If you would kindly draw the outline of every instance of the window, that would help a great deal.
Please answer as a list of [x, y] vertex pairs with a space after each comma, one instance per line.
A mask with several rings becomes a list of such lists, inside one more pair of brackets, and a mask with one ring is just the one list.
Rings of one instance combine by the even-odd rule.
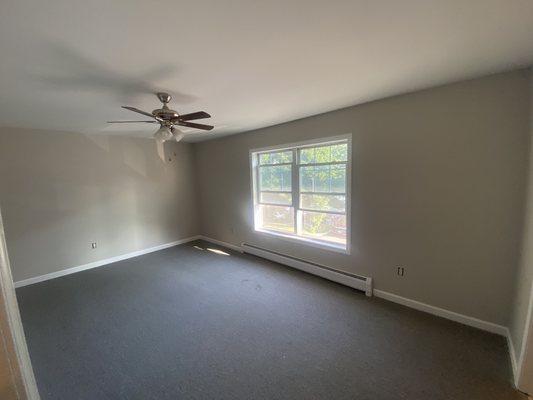
[[340, 139], [252, 151], [251, 162], [253, 181], [254, 219], [255, 230], [307, 242], [311, 244], [348, 252], [349, 213], [350, 139], [345, 137]]

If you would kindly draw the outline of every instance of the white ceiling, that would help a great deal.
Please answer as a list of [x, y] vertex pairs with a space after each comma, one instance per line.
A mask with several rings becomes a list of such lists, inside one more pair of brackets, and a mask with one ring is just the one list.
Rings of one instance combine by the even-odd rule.
[[129, 105], [151, 111], [160, 104], [152, 93], [162, 88], [176, 96], [171, 105], [181, 113], [204, 110], [214, 117], [204, 122], [218, 126], [211, 134], [190, 135], [189, 141], [250, 130], [384, 97], [533, 64], [533, 0], [350, 0], [346, 1], [292, 0], [175, 1], [167, 0], [2, 0], [0, 4], [0, 125], [88, 133], [114, 133], [150, 136], [154, 129], [153, 125], [108, 126], [105, 121], [115, 119], [137, 119], [136, 114], [120, 109], [120, 105]]

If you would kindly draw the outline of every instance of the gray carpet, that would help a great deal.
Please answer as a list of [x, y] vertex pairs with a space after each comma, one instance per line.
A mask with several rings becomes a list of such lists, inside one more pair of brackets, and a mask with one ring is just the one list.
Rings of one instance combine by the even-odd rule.
[[198, 241], [197, 246], [183, 245], [110, 265], [18, 289], [17, 293], [37, 381], [43, 400], [172, 399], [331, 399], [488, 400], [525, 399], [510, 386], [510, 367], [503, 338], [377, 299], [369, 299], [357, 291], [259, 258], [227, 251], [229, 256], [199, 249], [215, 246]]

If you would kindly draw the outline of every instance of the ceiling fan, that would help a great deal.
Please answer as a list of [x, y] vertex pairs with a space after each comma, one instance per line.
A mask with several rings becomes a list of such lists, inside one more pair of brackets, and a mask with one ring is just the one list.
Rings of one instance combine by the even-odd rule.
[[167, 93], [161, 92], [156, 94], [159, 99], [163, 104], [162, 108], [154, 110], [150, 113], [130, 106], [122, 106], [122, 108], [150, 117], [153, 120], [141, 121], [108, 121], [108, 123], [147, 123], [160, 124], [160, 129], [155, 132], [154, 137], [160, 144], [167, 140], [174, 139], [179, 142], [186, 134], [176, 127], [181, 126], [210, 131], [215, 127], [208, 125], [188, 122], [192, 120], [202, 119], [211, 117], [207, 112], [201, 111], [180, 115], [177, 111], [170, 109], [167, 105], [171, 99], [171, 95]]

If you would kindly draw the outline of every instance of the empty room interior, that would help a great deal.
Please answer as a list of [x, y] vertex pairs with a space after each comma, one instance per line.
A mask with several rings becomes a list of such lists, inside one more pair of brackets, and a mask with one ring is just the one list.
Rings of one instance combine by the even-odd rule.
[[209, 399], [366, 400], [525, 400], [533, 396], [533, 6], [532, 0], [218, 1], [0, 0], [0, 400], [205, 400]]

